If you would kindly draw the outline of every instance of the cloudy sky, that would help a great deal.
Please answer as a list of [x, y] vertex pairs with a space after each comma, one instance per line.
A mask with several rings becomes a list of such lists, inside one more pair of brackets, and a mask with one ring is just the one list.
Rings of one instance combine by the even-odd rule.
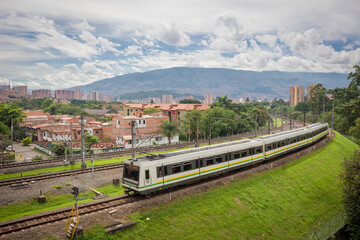
[[281, 0], [192, 0], [171, 1], [145, 0], [141, 1], [109, 0], [1, 0], [0, 8], [0, 85], [10, 80], [13, 85], [25, 84], [32, 89], [44, 88], [57, 89], [86, 84], [97, 80], [133, 72], [142, 72], [157, 69], [182, 66], [227, 68], [260, 71], [276, 70], [281, 71], [334, 72], [348, 73], [352, 70], [352, 66], [360, 63], [360, 0], [305, 0], [301, 1]]

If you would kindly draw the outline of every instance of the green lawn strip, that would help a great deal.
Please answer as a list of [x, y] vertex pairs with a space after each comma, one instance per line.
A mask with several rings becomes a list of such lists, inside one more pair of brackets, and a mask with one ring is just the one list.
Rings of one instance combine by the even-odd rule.
[[96, 226], [92, 229], [85, 232], [85, 239], [217, 239], [297, 239], [305, 233], [309, 232], [331, 217], [342, 211], [340, 182], [339, 175], [344, 157], [349, 155], [359, 146], [338, 134], [325, 147], [298, 159], [282, 167], [241, 180], [232, 183], [212, 190], [205, 193], [195, 195], [131, 215], [130, 219], [139, 223], [133, 228], [114, 235], [107, 235], [102, 226]]
[[[0, 222], [6, 221], [26, 216], [58, 209], [65, 207], [74, 206], [74, 196], [71, 194], [58, 195], [53, 193], [45, 193], [47, 199], [46, 203], [40, 204], [38, 203], [36, 198], [0, 207]], [[104, 194], [106, 194], [111, 197], [118, 196], [124, 194], [124, 190], [121, 186], [108, 185], [94, 189]], [[93, 201], [92, 197], [96, 195], [92, 191], [86, 191], [86, 199], [82, 200], [79, 200], [79, 203], [83, 203]], [[69, 189], [69, 194], [71, 191], [70, 186], [63, 186]], [[80, 192], [80, 197], [84, 197], [84, 193]]]

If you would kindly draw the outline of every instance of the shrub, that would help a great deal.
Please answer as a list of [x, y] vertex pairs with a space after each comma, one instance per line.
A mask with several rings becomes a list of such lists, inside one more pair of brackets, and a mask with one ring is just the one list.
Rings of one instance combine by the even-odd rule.
[[31, 139], [28, 137], [27, 137], [23, 139], [22, 142], [24, 146], [27, 146], [31, 143]]
[[60, 185], [54, 186], [56, 189], [60, 189], [64, 186]]
[[72, 184], [70, 183], [66, 183], [66, 186], [70, 186]]
[[39, 161], [43, 160], [43, 156], [39, 156], [37, 155], [31, 159], [33, 160], [31, 161]]

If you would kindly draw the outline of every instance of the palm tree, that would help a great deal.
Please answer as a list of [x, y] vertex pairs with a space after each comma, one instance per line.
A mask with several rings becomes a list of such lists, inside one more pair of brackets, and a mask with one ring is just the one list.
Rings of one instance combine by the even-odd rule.
[[160, 126], [161, 132], [161, 133], [168, 138], [169, 146], [171, 143], [171, 136], [172, 136], [179, 132], [176, 121], [170, 122], [169, 120], [164, 120]]

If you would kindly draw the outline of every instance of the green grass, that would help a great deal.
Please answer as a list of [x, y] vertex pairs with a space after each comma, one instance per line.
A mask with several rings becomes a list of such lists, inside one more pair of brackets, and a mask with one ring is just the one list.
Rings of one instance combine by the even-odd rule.
[[[15, 203], [0, 207], [0, 222], [6, 221], [22, 217], [39, 213], [53, 210], [65, 207], [74, 206], [75, 201], [74, 196], [70, 193], [71, 191], [69, 186], [69, 194], [59, 195], [52, 193], [45, 193], [46, 197], [46, 203], [39, 204], [36, 198], [31, 199], [26, 201]], [[96, 188], [95, 189], [104, 194], [106, 194], [111, 197], [118, 196], [124, 194], [124, 190], [121, 186], [107, 185], [107, 186]], [[92, 197], [96, 194], [89, 190], [86, 194], [86, 199], [78, 201], [81, 203], [92, 201]], [[80, 193], [80, 197], [84, 197], [84, 193]]]
[[[57, 172], [71, 170], [76, 170], [81, 169], [81, 162], [76, 162], [75, 165], [60, 166], [56, 167], [46, 168], [22, 172], [22, 176], [30, 176], [37, 175], [42, 173]], [[111, 164], [120, 163], [124, 161], [124, 159], [129, 158], [129, 156], [123, 156], [125, 157], [120, 157], [109, 159], [105, 159], [98, 161], [94, 161], [94, 166], [98, 166]], [[12, 173], [10, 174], [2, 174], [0, 175], [0, 179], [6, 179], [20, 177], [21, 173]], [[92, 167], [91, 160], [84, 161], [88, 167]]]
[[341, 165], [344, 157], [349, 155], [359, 146], [338, 134], [325, 147], [298, 159], [284, 166], [214, 189], [205, 193], [199, 194], [130, 215], [130, 219], [139, 223], [135, 227], [114, 235], [107, 235], [102, 226], [96, 225], [93, 229], [86, 231], [83, 239], [226, 239], [297, 239], [305, 233], [310, 231], [342, 210], [341, 201], [341, 189], [339, 175], [342, 169]]

